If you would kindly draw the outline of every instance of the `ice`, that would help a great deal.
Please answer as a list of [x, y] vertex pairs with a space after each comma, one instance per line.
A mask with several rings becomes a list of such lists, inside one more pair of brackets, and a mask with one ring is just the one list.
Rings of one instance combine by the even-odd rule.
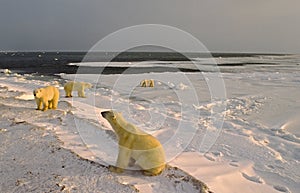
[[[9, 132], [9, 125], [20, 125], [24, 123], [32, 124], [55, 131], [60, 140], [64, 141], [64, 147], [71, 150], [85, 159], [92, 160], [105, 166], [115, 163], [117, 152], [116, 136], [105, 119], [101, 118], [100, 111], [112, 109], [122, 112], [125, 118], [158, 138], [162, 143], [166, 151], [168, 163], [172, 169], [157, 178], [146, 178], [133, 169], [122, 175], [117, 175], [120, 182], [127, 185], [133, 185], [142, 192], [154, 192], [165, 190], [181, 192], [190, 190], [196, 192], [191, 182], [193, 177], [206, 183], [212, 192], [262, 192], [298, 192], [300, 182], [299, 155], [300, 145], [299, 131], [300, 125], [299, 119], [300, 105], [299, 101], [300, 91], [300, 73], [296, 64], [300, 60], [290, 56], [257, 56], [253, 58], [218, 58], [217, 62], [221, 64], [236, 63], [247, 63], [244, 67], [221, 67], [221, 72], [189, 73], [173, 72], [138, 74], [107, 75], [89, 74], [61, 74], [62, 79], [91, 82], [95, 87], [86, 91], [87, 98], [64, 98], [64, 92], [61, 84], [53, 80], [43, 81], [27, 75], [1, 74], [0, 81], [1, 105], [13, 109], [6, 115], [1, 115], [2, 119], [12, 114], [18, 109], [26, 107], [26, 113], [16, 119], [10, 119], [5, 123], [1, 123], [0, 131], [1, 135]], [[47, 116], [40, 119], [36, 117], [35, 103], [31, 94], [34, 88], [54, 84], [60, 88], [61, 96], [58, 110], [46, 112]], [[138, 83], [144, 79], [155, 79], [155, 88], [141, 88]], [[218, 84], [222, 82], [213, 80], [216, 76], [224, 81], [224, 90], [211, 90], [207, 84]], [[114, 66], [137, 65], [133, 63], [115, 63]], [[144, 67], [159, 65], [155, 63], [143, 63]], [[174, 172], [176, 167], [189, 174]], [[171, 62], [160, 64], [172, 66]], [[173, 62], [178, 66], [183, 64], [179, 62]], [[202, 65], [210, 61], [202, 60]], [[256, 63], [255, 67], [249, 63]], [[88, 63], [84, 66], [94, 65]], [[181, 182], [176, 186], [177, 181]]]

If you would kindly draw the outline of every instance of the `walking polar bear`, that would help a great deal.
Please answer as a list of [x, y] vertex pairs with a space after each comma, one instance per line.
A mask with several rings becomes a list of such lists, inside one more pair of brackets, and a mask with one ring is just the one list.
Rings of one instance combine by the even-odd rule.
[[[35, 89], [33, 92], [34, 97], [37, 105], [37, 110], [41, 110], [45, 111], [49, 108], [50, 109], [56, 109], [58, 104], [59, 96], [59, 91], [56, 87], [52, 86], [47, 86], [47, 87]], [[43, 106], [43, 110], [42, 108]]]
[[140, 84], [141, 87], [154, 87], [154, 80], [152, 79], [147, 80], [149, 79], [147, 79], [145, 79], [141, 81]]
[[122, 173], [124, 169], [126, 169], [130, 162], [136, 163], [138, 165], [143, 169], [143, 174], [149, 176], [159, 175], [164, 169], [166, 165], [165, 162], [165, 155], [164, 150], [160, 142], [155, 138], [151, 135], [144, 132], [132, 124], [128, 122], [123, 118], [122, 114], [114, 111], [105, 111], [101, 112], [102, 116], [109, 122], [118, 137], [119, 142], [119, 151], [116, 166], [109, 166], [110, 171], [118, 173]]
[[72, 97], [72, 91], [76, 91], [78, 92], [78, 96], [84, 98], [85, 96], [84, 90], [87, 88], [91, 88], [93, 84], [84, 82], [79, 82], [69, 81], [71, 82], [67, 82], [64, 86], [65, 93], [66, 97]]

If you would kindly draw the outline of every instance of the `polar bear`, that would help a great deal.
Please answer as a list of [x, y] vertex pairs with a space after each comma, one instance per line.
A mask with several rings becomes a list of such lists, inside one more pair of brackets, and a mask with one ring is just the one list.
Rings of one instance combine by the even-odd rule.
[[[34, 97], [37, 105], [37, 110], [41, 110], [45, 111], [49, 108], [50, 109], [56, 109], [58, 104], [59, 96], [59, 89], [53, 86], [47, 86], [47, 87], [35, 89], [33, 92]], [[42, 108], [43, 105], [43, 110]]]
[[149, 80], [145, 79], [141, 81], [140, 84], [141, 87], [154, 87], [154, 80], [152, 79], [147, 79]]
[[76, 91], [78, 92], [78, 96], [84, 98], [85, 96], [84, 89], [93, 87], [91, 83], [82, 82], [78, 82], [70, 81], [71, 82], [67, 82], [64, 86], [65, 93], [66, 97], [72, 97], [72, 91]]
[[105, 111], [101, 112], [102, 116], [109, 122], [118, 137], [119, 151], [116, 166], [109, 166], [110, 171], [118, 173], [122, 173], [124, 169], [128, 166], [130, 161], [140, 166], [143, 170], [143, 174], [150, 176], [159, 175], [164, 169], [166, 165], [165, 160], [165, 153], [163, 148], [160, 142], [156, 138], [151, 135], [144, 132], [134, 125], [128, 122], [123, 118], [122, 114], [114, 111]]

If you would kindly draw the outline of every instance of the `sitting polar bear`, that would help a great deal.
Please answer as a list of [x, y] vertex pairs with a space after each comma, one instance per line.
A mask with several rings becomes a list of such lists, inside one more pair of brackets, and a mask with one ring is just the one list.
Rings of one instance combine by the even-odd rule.
[[155, 138], [151, 135], [144, 132], [132, 124], [127, 122], [123, 117], [121, 113], [116, 112], [112, 111], [105, 111], [100, 113], [111, 125], [118, 137], [119, 143], [119, 151], [116, 166], [109, 166], [109, 170], [113, 172], [120, 173], [127, 167], [130, 161], [134, 162], [142, 168], [144, 175], [152, 176], [160, 174], [164, 169], [166, 165], [165, 162], [165, 155], [164, 150], [160, 142]]
[[[45, 111], [49, 108], [50, 109], [56, 109], [58, 104], [59, 96], [59, 91], [56, 87], [52, 86], [47, 86], [47, 87], [35, 89], [33, 92], [37, 106], [37, 110], [41, 110]], [[43, 105], [43, 110], [42, 108]]]
[[154, 87], [154, 80], [152, 79], [148, 79], [150, 80], [144, 79], [146, 80], [142, 80], [140, 83], [140, 86], [143, 87]]
[[71, 82], [67, 82], [64, 86], [64, 90], [65, 90], [66, 97], [72, 97], [72, 91], [76, 91], [78, 92], [78, 96], [84, 98], [85, 96], [84, 89], [93, 87], [91, 83], [82, 82], [78, 82], [70, 81]]

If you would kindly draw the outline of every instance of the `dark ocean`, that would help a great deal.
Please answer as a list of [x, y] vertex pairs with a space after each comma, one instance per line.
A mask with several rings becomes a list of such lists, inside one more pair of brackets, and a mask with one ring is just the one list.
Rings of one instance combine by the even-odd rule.
[[[60, 73], [73, 74], [77, 72], [79, 66], [73, 65], [69, 65], [70, 63], [91, 62], [126, 62], [149, 61], [188, 61], [195, 58], [215, 58], [219, 59], [234, 58], [256, 58], [256, 60], [239, 60], [232, 62], [229, 60], [226, 62], [220, 62], [216, 64], [219, 66], [227, 66], [231, 67], [238, 66], [263, 64], [266, 65], [270, 64], [275, 65], [276, 61], [257, 60], [258, 57], [262, 58], [269, 57], [284, 57], [288, 55], [276, 54], [266, 54], [244, 53], [191, 53], [183, 54], [171, 52], [125, 52], [120, 54], [109, 52], [94, 53], [78, 52], [0, 52], [0, 69], [9, 69], [14, 72], [19, 74], [32, 73], [39, 75], [54, 75]], [[196, 72], [201, 70], [193, 68], [186, 68], [188, 67], [180, 68], [181, 67], [173, 68], [170, 65], [166, 66], [161, 65], [158, 67], [147, 67], [139, 68], [138, 66], [130, 67], [130, 73], [168, 72], [174, 72], [178, 71], [187, 72]], [[123, 65], [119, 67], [112, 67], [108, 66], [104, 67], [96, 67], [88, 66], [81, 68], [80, 73], [84, 73], [88, 74], [92, 73], [111, 74], [122, 74], [128, 67]]]

